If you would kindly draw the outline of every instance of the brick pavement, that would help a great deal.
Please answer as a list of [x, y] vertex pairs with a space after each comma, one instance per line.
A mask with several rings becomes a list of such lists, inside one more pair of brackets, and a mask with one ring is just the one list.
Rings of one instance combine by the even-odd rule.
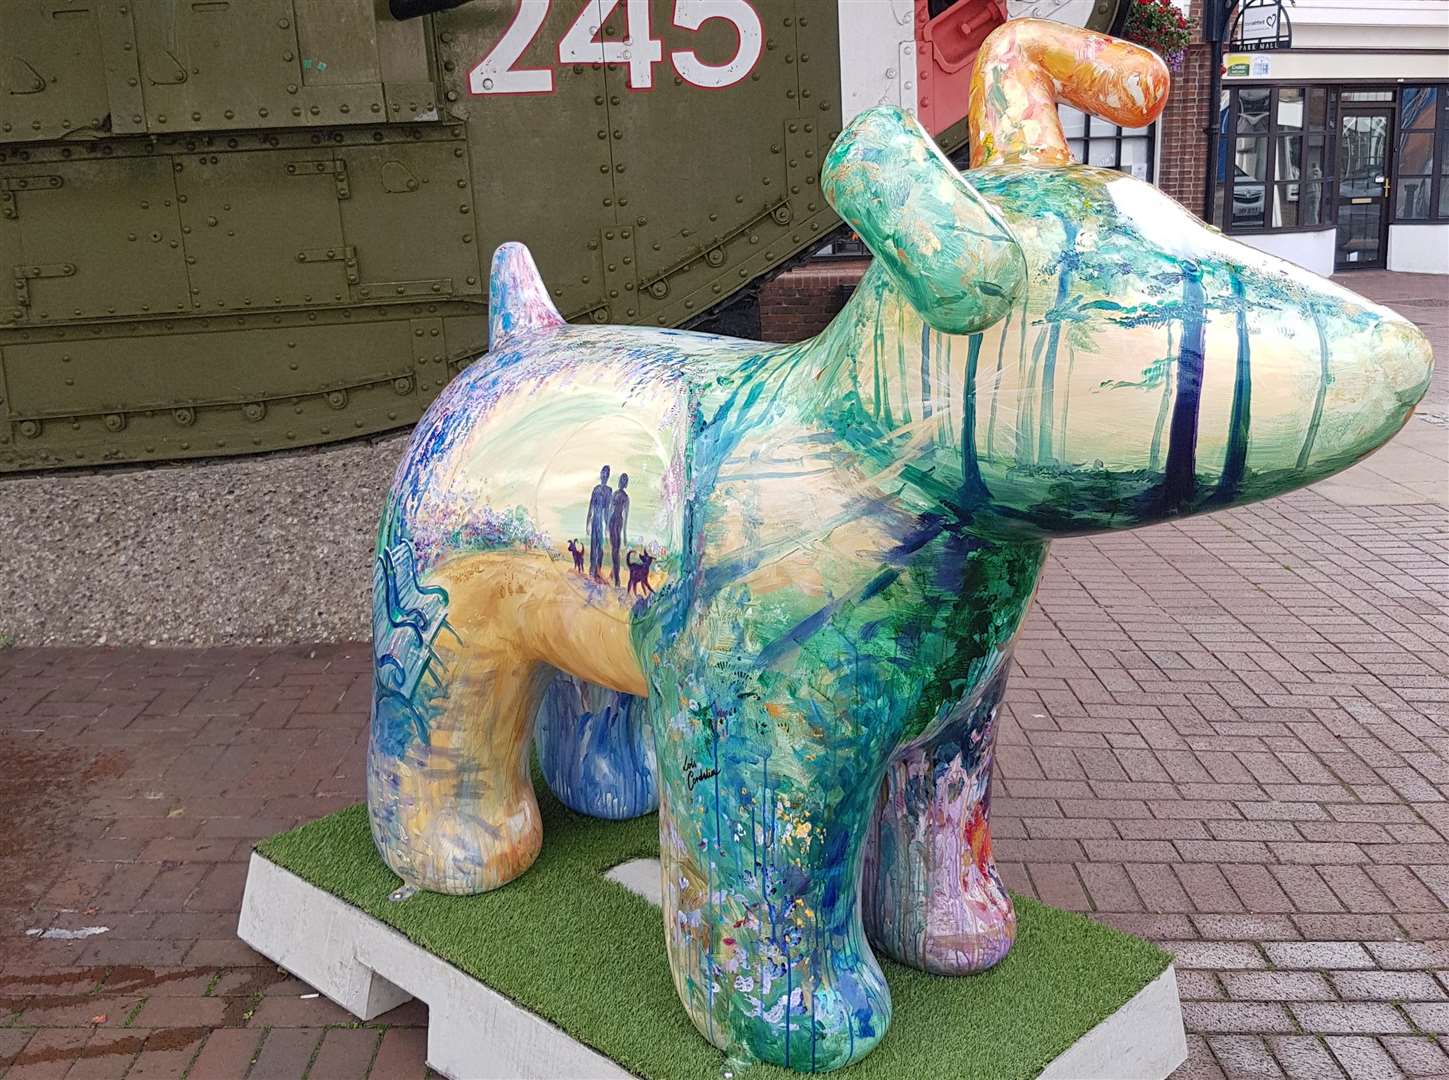
[[[1443, 501], [1364, 502], [1348, 486], [1332, 497], [1318, 490], [1173, 526], [1057, 544], [1020, 646], [1001, 735], [995, 819], [996, 850], [1013, 887], [1162, 942], [1177, 954], [1192, 1054], [1180, 1077], [1382, 1077], [1449, 1075], [1449, 517]], [[0, 651], [0, 918], [0, 1077], [422, 1077], [426, 1010], [415, 1002], [362, 1026], [243, 946], [233, 936], [246, 859], [254, 840], [360, 799], [369, 683], [366, 649], [349, 644], [269, 649]], [[1441, 281], [1363, 274], [1353, 280], [1423, 320], [1449, 358], [1449, 326]], [[1449, 433], [1449, 374], [1443, 369], [1417, 423]], [[1415, 453], [1434, 452], [1421, 431]]]

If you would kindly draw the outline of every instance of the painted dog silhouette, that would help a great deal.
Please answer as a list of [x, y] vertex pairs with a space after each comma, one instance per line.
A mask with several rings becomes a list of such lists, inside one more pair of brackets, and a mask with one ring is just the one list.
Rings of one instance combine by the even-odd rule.
[[[527, 765], [535, 715], [546, 773], [569, 805], [613, 817], [651, 808], [650, 749], [657, 759], [665, 924], [674, 982], [691, 1019], [712, 1043], [805, 1071], [835, 1068], [863, 1056], [886, 1032], [891, 999], [870, 945], [928, 971], [962, 974], [995, 964], [1011, 944], [1016, 919], [991, 857], [989, 787], [996, 714], [1011, 650], [1052, 537], [1142, 525], [1283, 493], [1350, 465], [1397, 432], [1428, 385], [1432, 357], [1421, 333], [1394, 313], [1211, 231], [1152, 187], [1115, 172], [1072, 164], [1055, 117], [1056, 96], [1126, 126], [1148, 123], [1163, 104], [1167, 73], [1150, 52], [1058, 24], [1017, 19], [994, 33], [979, 54], [972, 94], [973, 168], [959, 175], [912, 118], [888, 107], [863, 113], [840, 134], [822, 170], [822, 189], [877, 257], [852, 300], [819, 338], [781, 347], [664, 330], [565, 326], [522, 246], [504, 245], [493, 259], [490, 353], [457, 378], [419, 424], [388, 499], [380, 533], [374, 607], [377, 670], [368, 796], [377, 848], [401, 878], [425, 889], [465, 894], [498, 887], [527, 869], [543, 840]], [[612, 461], [631, 475], [630, 540], [657, 553], [658, 591], [646, 600], [569, 570], [559, 538], [583, 534], [594, 475], [574, 462]]]
[[[637, 589], [640, 596], [652, 595], [654, 591], [649, 582], [649, 574], [650, 568], [655, 559], [649, 552], [635, 552], [632, 548], [626, 556], [626, 564], [629, 571], [627, 591], [631, 595], [635, 594]], [[639, 557], [637, 561], [633, 558], [637, 553]]]

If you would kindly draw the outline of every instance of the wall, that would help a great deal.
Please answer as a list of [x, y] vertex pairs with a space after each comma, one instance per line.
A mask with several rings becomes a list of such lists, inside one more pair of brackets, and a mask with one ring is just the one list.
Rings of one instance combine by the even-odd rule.
[[760, 335], [763, 341], [789, 343], [799, 341], [819, 333], [842, 307], [869, 265], [868, 259], [821, 259], [780, 275], [765, 285], [760, 292]]
[[1294, 263], [1322, 276], [1330, 276], [1334, 271], [1336, 229], [1329, 228], [1315, 232], [1290, 232], [1259, 234], [1238, 234], [1231, 238], [1248, 246]]
[[[1202, 41], [1200, 28], [1195, 33], [1180, 71], [1173, 73], [1170, 96], [1159, 123], [1160, 153], [1157, 176], [1157, 186], [1195, 213], [1201, 214], [1207, 150], [1205, 130], [1211, 75], [1211, 46]], [[1201, 25], [1203, 0], [1192, 0], [1190, 14]]]
[[1394, 271], [1442, 274], [1449, 274], [1449, 224], [1392, 224], [1389, 229], [1388, 256], [1388, 269]]

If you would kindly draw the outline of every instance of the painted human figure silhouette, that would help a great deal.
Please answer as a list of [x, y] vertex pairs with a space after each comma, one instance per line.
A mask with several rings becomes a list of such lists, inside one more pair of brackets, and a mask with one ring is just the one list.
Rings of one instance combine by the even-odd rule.
[[581, 574], [584, 570], [584, 565], [583, 561], [584, 549], [576, 539], [570, 539], [567, 544], [567, 548], [572, 557], [575, 570]]
[[604, 465], [600, 472], [600, 481], [592, 491], [586, 517], [586, 525], [589, 535], [589, 574], [593, 579], [603, 582], [601, 572], [604, 553], [604, 533], [610, 518], [610, 509], [614, 494], [609, 486], [610, 466]]
[[620, 566], [621, 550], [625, 545], [628, 514], [630, 501], [627, 493], [628, 473], [621, 473], [619, 479], [619, 487], [613, 495], [609, 513], [608, 526], [612, 565], [612, 580], [615, 587], [620, 587]]

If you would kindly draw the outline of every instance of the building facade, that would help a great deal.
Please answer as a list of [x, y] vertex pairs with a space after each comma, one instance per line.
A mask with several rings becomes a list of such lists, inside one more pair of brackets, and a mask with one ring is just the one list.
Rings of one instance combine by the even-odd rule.
[[[1268, 51], [1235, 50], [1231, 40], [1224, 46], [1222, 90], [1215, 110], [1220, 137], [1215, 162], [1208, 162], [1206, 130], [1212, 57], [1209, 45], [1196, 44], [1174, 88], [1175, 100], [1163, 120], [1163, 189], [1237, 239], [1325, 274], [1364, 268], [1449, 274], [1449, 0], [1300, 0], [1282, 7], [1292, 26], [1291, 48]], [[1206, 179], [1210, 170], [1214, 178], [1211, 205], [1206, 205]], [[1194, 0], [1194, 15], [1201, 17], [1200, 0]]]
[[[1327, 275], [1363, 268], [1449, 274], [1449, 0], [1283, 0], [1292, 28], [1291, 49], [1247, 52], [1226, 45], [1218, 56], [1202, 36], [1203, 0], [1175, 0], [1199, 27], [1172, 81], [1171, 96], [1158, 123], [1144, 129], [1123, 129], [1063, 105], [1059, 110], [1074, 156], [1084, 162], [1122, 170], [1150, 182], [1240, 241]], [[843, 303], [866, 266], [868, 252], [848, 237], [811, 262], [766, 285], [760, 297], [761, 330], [768, 340], [793, 340], [820, 331]], [[1222, 69], [1222, 88], [1215, 108], [1209, 105], [1214, 62]], [[1219, 132], [1215, 169], [1210, 169], [1209, 126], [1215, 116]]]

